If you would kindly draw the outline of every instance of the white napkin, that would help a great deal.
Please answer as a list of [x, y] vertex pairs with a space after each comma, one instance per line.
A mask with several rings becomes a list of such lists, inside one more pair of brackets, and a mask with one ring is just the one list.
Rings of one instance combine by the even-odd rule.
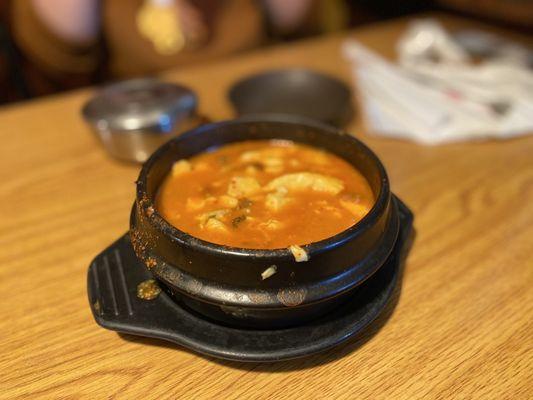
[[343, 53], [351, 63], [367, 126], [371, 132], [385, 136], [409, 139], [426, 144], [436, 144], [455, 141], [486, 138], [508, 138], [533, 132], [533, 72], [515, 58], [497, 57], [478, 65], [470, 63], [469, 55], [437, 24], [431, 21], [424, 21], [413, 24], [399, 42], [398, 47], [400, 64], [392, 64], [355, 41], [349, 40], [343, 46]]

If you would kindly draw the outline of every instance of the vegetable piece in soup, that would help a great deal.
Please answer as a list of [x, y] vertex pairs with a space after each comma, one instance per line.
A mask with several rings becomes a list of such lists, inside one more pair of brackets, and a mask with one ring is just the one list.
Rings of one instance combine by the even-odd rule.
[[325, 239], [343, 231], [361, 220], [374, 204], [374, 195], [366, 179], [350, 164], [340, 157], [320, 149], [288, 141], [273, 140], [269, 141], [246, 141], [227, 145], [212, 151], [202, 153], [187, 160], [178, 160], [160, 187], [156, 201], [157, 211], [171, 224], [195, 237], [214, 243], [236, 247], [262, 249], [286, 248], [303, 245]]

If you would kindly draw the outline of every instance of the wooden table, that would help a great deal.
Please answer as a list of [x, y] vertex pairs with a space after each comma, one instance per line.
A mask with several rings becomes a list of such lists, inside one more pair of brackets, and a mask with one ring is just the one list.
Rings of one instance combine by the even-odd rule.
[[[425, 147], [410, 143], [375, 138], [364, 134], [359, 118], [349, 128], [379, 155], [389, 171], [393, 189], [414, 211], [418, 235], [405, 267], [402, 293], [395, 312], [382, 329], [363, 345], [354, 342], [306, 359], [270, 364], [220, 363], [159, 341], [122, 337], [95, 324], [89, 310], [86, 292], [86, 271], [91, 259], [127, 229], [138, 167], [119, 163], [109, 158], [81, 120], [79, 110], [91, 91], [85, 90], [5, 108], [0, 112], [0, 281], [4, 290], [0, 306], [0, 399], [61, 398], [213, 398], [222, 399], [266, 398], [396, 399], [439, 398], [527, 399], [533, 394], [533, 136], [512, 140]], [[338, 52], [345, 35], [338, 35], [288, 46], [272, 48], [222, 62], [172, 73], [167, 77], [191, 85], [201, 96], [201, 110], [215, 120], [233, 116], [225, 96], [227, 87], [238, 77], [261, 69], [301, 64], [350, 80], [348, 67]], [[389, 57], [406, 19], [353, 31], [352, 36]], [[441, 17], [449, 27], [472, 26], [464, 21]]]

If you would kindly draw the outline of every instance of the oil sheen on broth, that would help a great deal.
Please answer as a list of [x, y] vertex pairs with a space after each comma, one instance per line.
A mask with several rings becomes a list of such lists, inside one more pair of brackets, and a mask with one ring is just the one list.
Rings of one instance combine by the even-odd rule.
[[178, 160], [161, 185], [156, 201], [157, 210], [166, 220], [179, 229], [201, 239], [214, 243], [236, 247], [262, 249], [285, 248], [294, 245], [303, 245], [330, 237], [346, 229], [359, 221], [368, 213], [374, 202], [374, 195], [367, 181], [351, 164], [331, 153], [312, 147], [288, 141], [273, 140], [269, 141], [247, 141], [226, 145], [213, 151], [205, 152], [186, 160]]

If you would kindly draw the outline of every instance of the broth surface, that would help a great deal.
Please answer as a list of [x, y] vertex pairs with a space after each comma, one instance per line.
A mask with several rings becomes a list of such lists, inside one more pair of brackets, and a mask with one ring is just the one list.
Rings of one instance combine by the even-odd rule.
[[214, 243], [242, 248], [273, 249], [306, 244], [328, 238], [348, 228], [363, 218], [374, 204], [374, 195], [366, 179], [350, 164], [338, 156], [320, 149], [289, 141], [272, 140], [268, 141], [245, 141], [231, 144], [176, 162], [160, 187], [156, 200], [156, 209], [169, 223], [195, 237]]

